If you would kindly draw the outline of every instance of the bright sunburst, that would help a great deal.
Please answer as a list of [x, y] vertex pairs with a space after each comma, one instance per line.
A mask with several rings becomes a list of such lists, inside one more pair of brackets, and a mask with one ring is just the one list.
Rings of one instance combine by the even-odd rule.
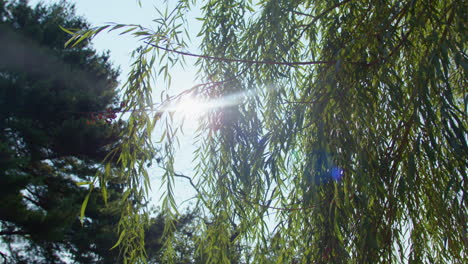
[[197, 119], [201, 117], [209, 111], [215, 109], [239, 104], [247, 97], [253, 96], [256, 92], [250, 91], [241, 92], [235, 93], [218, 98], [209, 100], [199, 98], [190, 95], [184, 96], [179, 99], [165, 108], [165, 111], [172, 112], [176, 114], [180, 118], [192, 120]]
[[177, 102], [177, 103], [174, 107], [174, 112], [178, 113], [184, 117], [200, 117], [207, 112], [209, 108], [208, 106], [208, 102], [204, 101], [189, 96], [184, 98], [183, 98]]

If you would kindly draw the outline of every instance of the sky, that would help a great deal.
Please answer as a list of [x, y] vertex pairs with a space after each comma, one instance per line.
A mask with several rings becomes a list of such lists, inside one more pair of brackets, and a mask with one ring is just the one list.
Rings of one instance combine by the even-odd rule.
[[[156, 0], [158, 1], [141, 0], [141, 7], [136, 0], [79, 0], [75, 1], [68, 1], [75, 4], [76, 14], [83, 17], [93, 26], [101, 26], [111, 22], [125, 24], [138, 24], [150, 28], [156, 24], [151, 21], [157, 17], [157, 13], [156, 8], [163, 9], [176, 1], [170, 1]], [[110, 59], [114, 65], [120, 67], [121, 73], [119, 79], [119, 83], [124, 84], [132, 62], [130, 55], [133, 49], [141, 45], [137, 39], [124, 35], [120, 35], [116, 32], [108, 33], [105, 30], [92, 40], [93, 45], [98, 52], [110, 51]], [[195, 134], [195, 130], [197, 125], [195, 120], [189, 118], [185, 123], [184, 130], [184, 136], [180, 137], [180, 149], [176, 152], [175, 163], [175, 168], [176, 172], [190, 176], [194, 175], [193, 151], [196, 149], [193, 138]], [[172, 70], [172, 77], [171, 94], [176, 94], [197, 84], [195, 77], [195, 68], [192, 66], [195, 60], [188, 58], [186, 68], [177, 67]], [[190, 204], [186, 200], [195, 196], [196, 193], [186, 179], [179, 178], [175, 178], [175, 188], [174, 192], [176, 201], [180, 206], [181, 211]], [[161, 179], [162, 171], [156, 168], [150, 168], [150, 177], [152, 185], [152, 191], [151, 200], [153, 205], [160, 206], [160, 196], [163, 190], [159, 189]], [[198, 32], [201, 24], [195, 18], [201, 14], [195, 10], [186, 17], [191, 27], [189, 32], [193, 35], [193, 40]], [[58, 0], [29, 0], [30, 4], [34, 5], [40, 2], [47, 4], [61, 2]], [[154, 98], [157, 99], [161, 91], [157, 85], [154, 94]], [[197, 45], [191, 45], [190, 50], [193, 52], [197, 50]], [[156, 130], [155, 140], [160, 140]]]

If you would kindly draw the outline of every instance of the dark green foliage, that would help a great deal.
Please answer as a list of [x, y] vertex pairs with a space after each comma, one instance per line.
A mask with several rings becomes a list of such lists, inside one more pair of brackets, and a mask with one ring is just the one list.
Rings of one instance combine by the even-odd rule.
[[[79, 210], [87, 189], [76, 185], [76, 181], [89, 181], [95, 175], [98, 165], [107, 153], [110, 146], [117, 142], [121, 124], [108, 124], [103, 121], [89, 124], [89, 112], [104, 111], [115, 104], [118, 72], [110, 65], [108, 54], [100, 55], [86, 42], [73, 49], [64, 50], [64, 43], [70, 37], [57, 26], [62, 25], [70, 27], [87, 27], [86, 21], [74, 15], [73, 7], [64, 2], [49, 6], [39, 5], [34, 8], [29, 7], [26, 1], [0, 1], [0, 115], [0, 234], [4, 246], [12, 245], [7, 263], [61, 263], [60, 253], [70, 252], [69, 258], [81, 263], [93, 263], [99, 260], [103, 263], [114, 263], [118, 254], [107, 250], [115, 243], [116, 235], [113, 229], [119, 217], [119, 212], [105, 210], [102, 200], [93, 195], [88, 205], [88, 216], [83, 228], [79, 221]], [[118, 193], [120, 187], [116, 184], [112, 190]], [[119, 195], [114, 193], [112, 199]]]

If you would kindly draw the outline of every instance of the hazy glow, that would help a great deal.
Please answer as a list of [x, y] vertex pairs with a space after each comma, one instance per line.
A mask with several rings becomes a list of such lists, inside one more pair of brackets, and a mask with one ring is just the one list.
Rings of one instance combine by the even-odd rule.
[[199, 117], [203, 115], [208, 110], [207, 103], [192, 97], [185, 97], [187, 98], [182, 98], [174, 107], [173, 111], [182, 115], [186, 117]]
[[220, 98], [210, 100], [206, 100], [198, 99], [192, 96], [187, 96], [183, 97], [172, 104], [165, 108], [165, 111], [172, 112], [179, 114], [183, 117], [188, 118], [195, 118], [203, 116], [206, 113], [211, 110], [218, 108], [240, 104], [245, 98], [255, 95], [255, 92], [249, 91], [245, 91], [224, 96]]

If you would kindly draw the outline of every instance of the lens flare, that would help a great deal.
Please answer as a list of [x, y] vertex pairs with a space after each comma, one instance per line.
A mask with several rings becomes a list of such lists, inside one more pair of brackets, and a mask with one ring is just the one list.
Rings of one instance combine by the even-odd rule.
[[203, 115], [208, 109], [208, 105], [207, 103], [192, 97], [185, 97], [187, 98], [182, 98], [176, 105], [174, 111], [179, 114], [183, 116], [199, 117]]
[[173, 112], [183, 117], [201, 117], [209, 111], [215, 109], [230, 106], [241, 104], [246, 98], [254, 96], [256, 92], [250, 90], [248, 91], [240, 92], [231, 94], [218, 98], [209, 100], [205, 100], [198, 98], [194, 96], [183, 96], [178, 100], [164, 108], [164, 111]]
[[342, 179], [344, 171], [340, 168], [338, 167], [333, 167], [331, 170], [331, 177], [334, 181], [338, 181]]

